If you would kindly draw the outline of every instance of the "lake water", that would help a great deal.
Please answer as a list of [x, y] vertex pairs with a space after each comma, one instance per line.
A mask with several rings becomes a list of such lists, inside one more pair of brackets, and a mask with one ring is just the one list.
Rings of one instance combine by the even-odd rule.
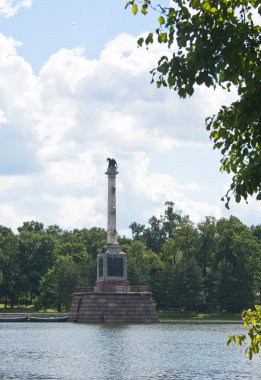
[[228, 335], [242, 333], [244, 328], [239, 324], [173, 324], [167, 323], [155, 325], [92, 325], [69, 323], [0, 323], [0, 380], [7, 380], [15, 379], [24, 380], [118, 380], [174, 380], [247, 379], [256, 380], [261, 378], [261, 356], [249, 361], [242, 348], [234, 345], [227, 347], [226, 342]]

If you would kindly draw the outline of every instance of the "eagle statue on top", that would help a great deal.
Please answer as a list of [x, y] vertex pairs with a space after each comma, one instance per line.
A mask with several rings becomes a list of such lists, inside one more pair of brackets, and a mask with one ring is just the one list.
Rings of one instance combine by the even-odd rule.
[[116, 168], [117, 167], [117, 163], [115, 159], [113, 158], [107, 158], [108, 163], [108, 167]]

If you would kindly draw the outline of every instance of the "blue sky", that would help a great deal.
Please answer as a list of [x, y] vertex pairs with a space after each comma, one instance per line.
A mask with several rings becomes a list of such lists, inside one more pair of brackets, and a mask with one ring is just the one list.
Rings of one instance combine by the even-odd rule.
[[0, 130], [1, 141], [0, 162], [0, 224], [16, 229], [24, 220], [38, 220], [47, 225], [56, 224], [65, 229], [99, 226], [106, 227], [107, 179], [105, 175], [107, 157], [113, 157], [117, 160], [120, 172], [117, 178], [117, 204], [118, 230], [120, 234], [129, 234], [128, 226], [133, 222], [146, 223], [149, 217], [162, 214], [164, 201], [171, 201], [196, 223], [203, 220], [205, 216], [226, 217], [233, 214], [249, 225], [261, 223], [261, 204], [250, 198], [248, 205], [231, 203], [231, 210], [227, 211], [220, 199], [228, 187], [229, 176], [219, 172], [220, 153], [212, 150], [212, 146], [204, 127], [204, 119], [217, 111], [221, 105], [230, 103], [234, 96], [220, 90], [215, 91], [199, 87], [191, 99], [181, 100], [172, 91], [164, 89], [157, 90], [150, 82], [150, 71], [155, 65], [163, 50], [161, 46], [153, 46], [149, 51], [137, 48], [137, 37], [153, 26], [156, 16], [133, 16], [130, 11], [124, 9], [125, 1], [47, 0], [1, 0], [0, 5]]

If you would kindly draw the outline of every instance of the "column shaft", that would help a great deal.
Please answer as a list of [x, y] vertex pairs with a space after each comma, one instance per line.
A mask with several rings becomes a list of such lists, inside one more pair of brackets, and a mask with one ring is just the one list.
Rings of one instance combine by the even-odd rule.
[[108, 175], [108, 200], [107, 221], [107, 243], [110, 244], [117, 244], [117, 240], [116, 219], [116, 174], [111, 174], [107, 173]]

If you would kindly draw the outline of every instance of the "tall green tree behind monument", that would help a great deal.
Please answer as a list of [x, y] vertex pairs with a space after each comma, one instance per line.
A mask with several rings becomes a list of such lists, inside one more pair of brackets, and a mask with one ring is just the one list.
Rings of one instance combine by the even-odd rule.
[[60, 256], [55, 263], [47, 272], [42, 278], [40, 284], [39, 290], [41, 295], [37, 301], [38, 304], [47, 308], [52, 307], [56, 308], [58, 312], [62, 311], [62, 307], [68, 310], [71, 302], [72, 295], [79, 281], [79, 269], [77, 265], [70, 256]]

